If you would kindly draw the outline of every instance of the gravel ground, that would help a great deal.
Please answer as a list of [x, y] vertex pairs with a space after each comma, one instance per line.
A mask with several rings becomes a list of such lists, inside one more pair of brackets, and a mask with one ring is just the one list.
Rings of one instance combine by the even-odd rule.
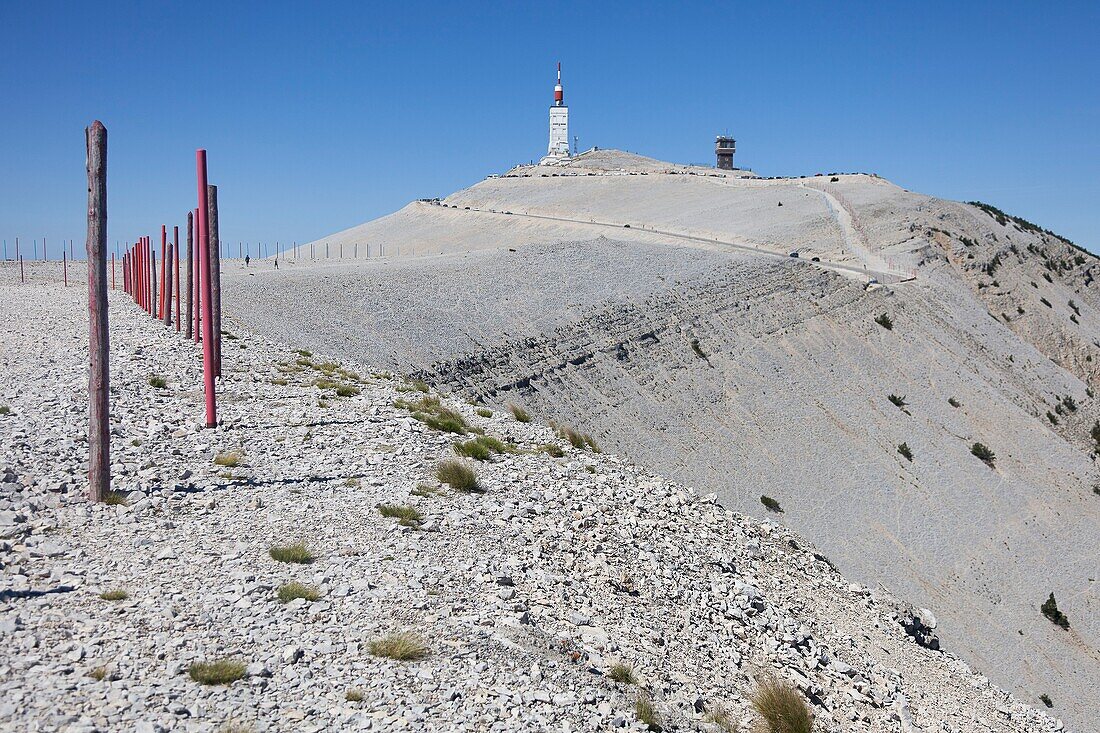
[[[9, 323], [0, 336], [0, 366], [8, 377], [0, 390], [0, 589], [0, 728], [25, 731], [599, 730], [644, 728], [634, 713], [639, 694], [647, 695], [670, 730], [721, 730], [705, 717], [722, 707], [734, 722], [753, 723], [748, 696], [766, 674], [787, 681], [812, 703], [821, 731], [1055, 731], [1061, 724], [997, 689], [952, 655], [920, 646], [897, 619], [907, 621], [927, 644], [933, 619], [905, 610], [888, 594], [848, 582], [808, 545], [781, 526], [741, 516], [615, 456], [572, 447], [547, 427], [444, 400], [468, 424], [515, 448], [466, 465], [474, 469], [484, 491], [464, 494], [438, 484], [433, 470], [463, 436], [433, 430], [401, 405], [426, 396], [408, 383], [349, 360], [340, 364], [244, 333], [226, 335], [220, 428], [202, 430], [198, 350], [143, 315], [119, 292], [112, 293], [112, 464], [120, 504], [91, 506], [84, 501], [86, 343], [82, 288], [1, 285], [0, 292]], [[423, 659], [402, 662], [372, 654], [372, 643], [398, 631], [412, 634], [425, 644]], [[202, 686], [189, 675], [194, 663], [221, 659], [240, 662], [244, 677], [227, 685]], [[309, 565], [276, 562], [269, 548], [302, 541], [315, 557]], [[379, 503], [415, 506], [423, 517], [407, 526], [380, 514]], [[280, 602], [276, 591], [292, 580], [315, 588], [318, 599]], [[633, 667], [636, 683], [613, 682], [607, 674], [617, 662]], [[539, 450], [556, 443], [562, 458]]]

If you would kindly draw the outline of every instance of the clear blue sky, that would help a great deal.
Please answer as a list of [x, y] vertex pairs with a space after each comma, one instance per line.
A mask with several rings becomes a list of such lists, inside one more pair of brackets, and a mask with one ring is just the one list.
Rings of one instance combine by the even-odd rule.
[[0, 238], [75, 239], [80, 248], [85, 230], [84, 126], [99, 117], [109, 130], [109, 239], [128, 240], [165, 224], [181, 224], [195, 199], [194, 149], [209, 149], [211, 182], [219, 184], [223, 240], [307, 241], [395, 210], [414, 198], [446, 194], [544, 152], [555, 62], [562, 60], [572, 128], [582, 146], [616, 147], [674, 161], [711, 163], [714, 134], [728, 131], [738, 139], [738, 162], [766, 175], [871, 170], [911, 189], [949, 198], [986, 200], [1100, 251], [1100, 53], [1096, 44], [1100, 2], [744, 3], [426, 3], [150, 2], [0, 2], [0, 90]]

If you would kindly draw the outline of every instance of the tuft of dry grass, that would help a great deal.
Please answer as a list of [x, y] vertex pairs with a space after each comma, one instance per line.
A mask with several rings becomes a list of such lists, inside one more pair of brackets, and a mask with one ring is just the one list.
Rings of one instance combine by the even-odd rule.
[[147, 381], [150, 386], [159, 389], [164, 389], [167, 385], [167, 380], [162, 376], [154, 374], [148, 377]]
[[601, 452], [593, 438], [589, 435], [581, 433], [567, 426], [558, 427], [558, 435], [569, 442], [574, 448], [581, 449], [587, 448], [596, 453]]
[[717, 726], [722, 733], [740, 733], [740, 725], [726, 709], [720, 705], [716, 705], [705, 715], [705, 721]]
[[123, 589], [114, 589], [105, 591], [100, 594], [101, 599], [109, 601], [119, 601], [128, 599], [129, 595], [127, 591]]
[[492, 411], [486, 408], [477, 408], [475, 411], [478, 416], [485, 418], [489, 418], [493, 415]]
[[424, 516], [417, 508], [407, 505], [383, 504], [378, 505], [377, 507], [382, 516], [389, 518], [396, 518], [402, 526], [416, 527], [423, 521]]
[[304, 585], [295, 581], [280, 586], [277, 591], [277, 595], [280, 601], [285, 604], [300, 598], [310, 602], [317, 601], [320, 597], [320, 591], [314, 586]]
[[403, 661], [409, 661], [421, 659], [429, 655], [429, 649], [426, 643], [417, 635], [405, 632], [391, 634], [383, 638], [370, 642], [369, 649], [372, 655]]
[[230, 659], [221, 659], [209, 662], [196, 662], [191, 664], [188, 671], [191, 678], [195, 681], [205, 685], [227, 685], [245, 676], [245, 665], [241, 662]]
[[470, 440], [453, 444], [453, 450], [459, 455], [486, 462], [494, 453], [507, 453], [515, 451], [515, 447], [491, 436], [480, 435]]
[[560, 458], [564, 456], [564, 451], [558, 445], [552, 444], [544, 444], [539, 448], [550, 456], [556, 458]]
[[226, 467], [239, 467], [243, 457], [239, 451], [232, 451], [230, 452], [216, 455], [213, 461], [215, 465]]
[[103, 498], [103, 503], [114, 506], [124, 506], [128, 505], [128, 493], [115, 490], [108, 490]]
[[772, 677], [764, 677], [750, 698], [753, 708], [763, 720], [769, 733], [811, 733], [813, 726], [813, 715], [800, 694], [790, 684]]
[[458, 492], [478, 492], [483, 490], [478, 481], [475, 471], [460, 460], [447, 459], [439, 462], [436, 468], [436, 476], [441, 482], [449, 485]]
[[107, 674], [107, 670], [105, 666], [101, 666], [93, 669], [88, 672], [88, 676], [98, 681], [101, 681], [106, 678]]
[[624, 684], [636, 685], [638, 681], [636, 676], [631, 666], [623, 663], [616, 663], [608, 671], [607, 676], [614, 681]]
[[520, 406], [513, 404], [508, 404], [507, 408], [516, 421], [523, 423], [529, 423], [531, 420], [529, 413]]
[[366, 699], [366, 695], [362, 690], [356, 689], [346, 691], [345, 698], [348, 702], [361, 702]]
[[458, 413], [443, 406], [437, 396], [426, 396], [412, 403], [401, 399], [393, 403], [396, 408], [409, 410], [413, 418], [436, 430], [458, 434], [465, 434], [470, 431], [463, 417]]
[[272, 559], [280, 562], [302, 564], [310, 564], [315, 560], [315, 556], [308, 550], [303, 542], [300, 542], [288, 545], [272, 545], [269, 549], [269, 554]]
[[635, 704], [635, 713], [638, 720], [646, 725], [649, 731], [663, 731], [663, 721], [655, 705], [649, 695], [643, 691], [639, 693], [638, 697]]

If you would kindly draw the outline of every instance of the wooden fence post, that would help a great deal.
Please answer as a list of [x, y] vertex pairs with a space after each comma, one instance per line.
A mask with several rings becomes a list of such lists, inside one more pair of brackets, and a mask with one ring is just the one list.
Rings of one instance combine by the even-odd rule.
[[219, 214], [218, 209], [217, 186], [208, 185], [208, 213], [207, 224], [210, 242], [209, 246], [211, 261], [210, 279], [212, 326], [214, 337], [214, 373], [219, 379], [222, 375], [221, 368], [222, 346], [221, 331], [221, 298], [220, 265]]
[[200, 148], [196, 152], [198, 196], [198, 214], [197, 218], [198, 240], [197, 250], [200, 257], [201, 307], [204, 312], [202, 316], [202, 329], [205, 403], [206, 409], [206, 428], [217, 427], [214, 374], [214, 339], [211, 306], [211, 257], [207, 216], [209, 212], [207, 180], [207, 170], [206, 151]]
[[89, 499], [94, 502], [102, 501], [108, 494], [110, 487], [109, 380], [109, 342], [106, 277], [107, 192], [106, 179], [107, 132], [104, 126], [97, 120], [86, 130], [87, 172], [88, 181], [87, 240], [90, 368], [89, 377]]

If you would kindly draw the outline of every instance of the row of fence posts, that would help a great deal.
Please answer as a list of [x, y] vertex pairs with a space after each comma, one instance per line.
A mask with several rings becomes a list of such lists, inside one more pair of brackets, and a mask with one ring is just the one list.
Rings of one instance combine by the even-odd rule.
[[[180, 279], [181, 251], [178, 226], [173, 226], [172, 241], [168, 241], [166, 225], [161, 227], [159, 259], [150, 237], [144, 235], [127, 247], [121, 257], [123, 289], [140, 308], [167, 327], [202, 345], [206, 428], [217, 427], [215, 378], [221, 376], [221, 300], [218, 231], [217, 188], [207, 182], [207, 151], [196, 150], [197, 208], [187, 213], [185, 282]], [[106, 185], [107, 131], [99, 120], [86, 129], [88, 192], [87, 252], [89, 295], [89, 500], [104, 501], [110, 490], [109, 424], [109, 344], [107, 302]], [[112, 254], [111, 289], [115, 287], [115, 258]], [[66, 282], [68, 260], [63, 256]]]
[[[62, 250], [62, 260], [67, 285], [67, 262], [75, 261], [71, 239], [68, 251]], [[251, 243], [238, 242], [238, 259], [251, 258]], [[20, 262], [22, 271], [23, 257], [20, 248], [20, 239], [15, 237], [15, 257], [11, 260]], [[219, 263], [222, 258], [222, 252], [231, 252], [231, 243], [219, 245], [219, 250], [215, 255]], [[256, 243], [257, 256], [263, 253], [263, 258], [267, 258], [267, 243]], [[376, 246], [376, 257], [385, 257], [385, 244], [379, 242]], [[292, 260], [297, 261], [297, 245], [295, 241], [288, 251]], [[116, 241], [115, 252], [111, 254], [113, 272], [115, 258], [122, 255]], [[359, 243], [352, 244], [352, 259], [358, 259]], [[371, 259], [371, 243], [364, 243], [365, 258]], [[338, 247], [337, 258], [344, 259], [344, 244], [340, 243]], [[7, 240], [3, 240], [3, 260], [8, 261]], [[330, 259], [329, 242], [324, 244], [324, 259]], [[283, 253], [280, 248], [280, 244], [276, 243], [274, 256], [277, 260]], [[45, 249], [45, 238], [43, 238], [43, 255], [40, 261], [49, 262]], [[315, 244], [310, 243], [310, 259], [315, 259]], [[33, 260], [37, 262], [37, 240], [34, 240], [35, 247]], [[112, 289], [116, 288], [112, 280]], [[130, 245], [126, 245], [128, 253]]]

